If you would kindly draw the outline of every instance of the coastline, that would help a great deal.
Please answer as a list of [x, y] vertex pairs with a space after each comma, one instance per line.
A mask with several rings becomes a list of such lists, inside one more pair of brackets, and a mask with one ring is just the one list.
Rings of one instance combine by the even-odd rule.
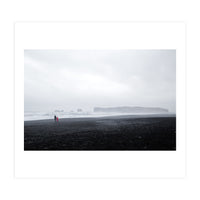
[[24, 121], [24, 150], [176, 150], [176, 116], [157, 116], [153, 115], [149, 116], [131, 116], [127, 115], [125, 116], [117, 116], [85, 118], [63, 118], [56, 122], [53, 120], [44, 120]]

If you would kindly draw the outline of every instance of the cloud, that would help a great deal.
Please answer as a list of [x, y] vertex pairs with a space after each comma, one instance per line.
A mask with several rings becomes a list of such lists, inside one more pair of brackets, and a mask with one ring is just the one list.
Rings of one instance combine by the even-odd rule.
[[120, 106], [124, 105], [135, 106], [158, 106], [167, 108], [174, 112], [176, 108], [176, 50], [24, 50], [24, 64], [25, 104], [25, 111], [35, 110], [39, 111], [53, 109], [60, 107], [71, 110], [81, 106], [84, 109], [91, 109], [95, 106]]

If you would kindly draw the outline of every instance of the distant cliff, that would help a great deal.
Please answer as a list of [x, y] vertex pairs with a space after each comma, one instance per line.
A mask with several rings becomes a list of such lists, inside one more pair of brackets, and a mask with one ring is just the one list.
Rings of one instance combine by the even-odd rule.
[[167, 109], [156, 107], [134, 107], [125, 106], [121, 107], [108, 107], [104, 108], [100, 107], [96, 107], [94, 108], [94, 112], [99, 112], [120, 113], [167, 113], [168, 111]]

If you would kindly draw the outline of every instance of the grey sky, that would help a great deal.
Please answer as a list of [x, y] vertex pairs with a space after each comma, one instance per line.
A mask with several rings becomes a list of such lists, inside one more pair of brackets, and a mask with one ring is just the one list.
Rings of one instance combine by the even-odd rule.
[[82, 108], [86, 110], [92, 110], [94, 106], [153, 106], [166, 108], [175, 113], [176, 107], [176, 50], [24, 50], [24, 89], [25, 111], [52, 111], [56, 109], [74, 110], [78, 108]]

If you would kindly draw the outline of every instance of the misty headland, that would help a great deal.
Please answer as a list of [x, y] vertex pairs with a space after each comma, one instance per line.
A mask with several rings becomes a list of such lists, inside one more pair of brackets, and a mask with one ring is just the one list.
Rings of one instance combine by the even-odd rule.
[[37, 120], [46, 119], [52, 119], [54, 115], [58, 116], [60, 118], [73, 118], [90, 117], [88, 118], [95, 117], [100, 117], [113, 116], [118, 115], [116, 116], [125, 115], [138, 115], [157, 114], [173, 114], [168, 111], [168, 109], [157, 107], [148, 107], [130, 106], [120, 106], [116, 107], [94, 107], [91, 111], [85, 110], [81, 108], [80, 107], [75, 110], [70, 110], [66, 111], [63, 109], [55, 109], [54, 111], [38, 112], [29, 112], [25, 113], [24, 118], [25, 121]]

